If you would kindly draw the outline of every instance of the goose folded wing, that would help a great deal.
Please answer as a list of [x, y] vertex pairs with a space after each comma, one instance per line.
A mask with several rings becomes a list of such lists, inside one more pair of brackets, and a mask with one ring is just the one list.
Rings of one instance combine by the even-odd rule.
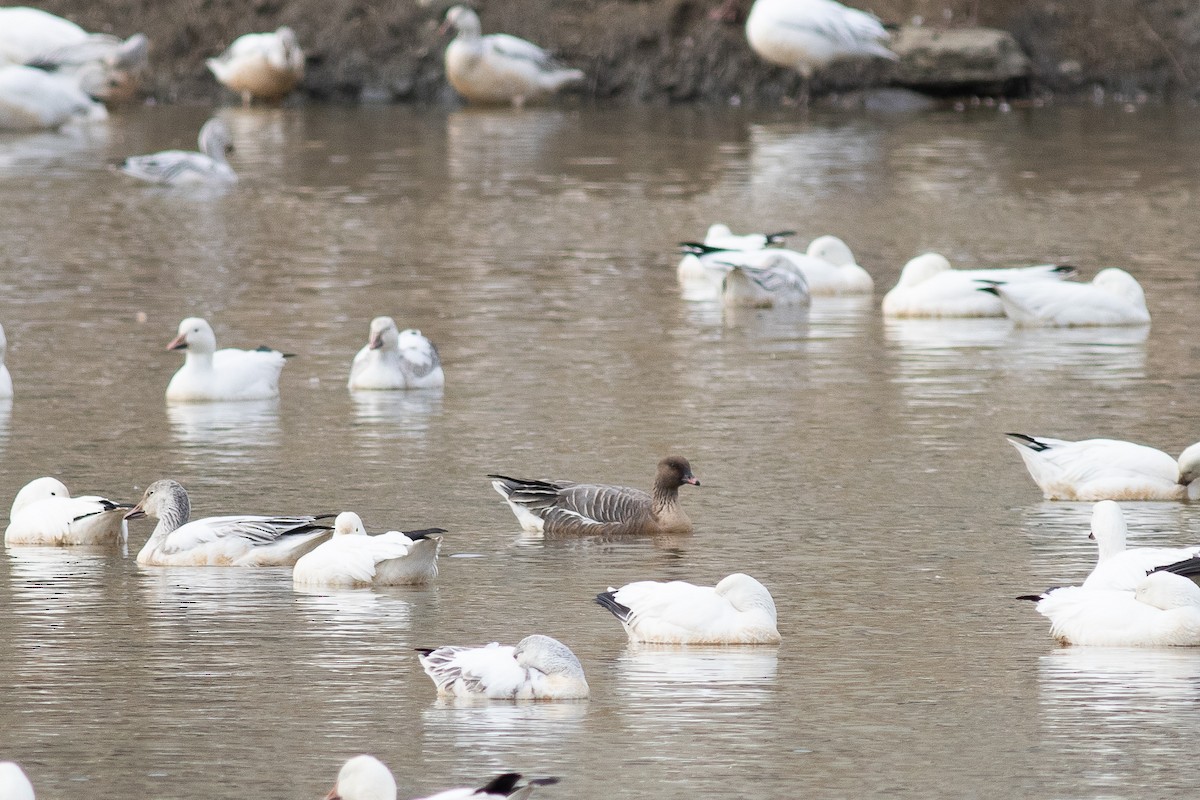
[[561, 514], [577, 518], [585, 523], [599, 524], [625, 522], [647, 515], [652, 503], [650, 495], [640, 490], [626, 487], [583, 484], [575, 484], [557, 489], [557, 501], [547, 511], [552, 514]]
[[227, 516], [207, 518], [188, 523], [170, 534], [167, 552], [178, 552], [227, 538], [237, 538], [245, 540], [254, 545], [268, 545], [287, 535], [297, 535], [317, 530], [326, 530], [331, 527], [310, 516], [286, 517], [256, 516]]
[[529, 62], [543, 69], [556, 69], [563, 66], [548, 53], [540, 47], [526, 40], [506, 34], [490, 34], [485, 40], [494, 52], [507, 58]]

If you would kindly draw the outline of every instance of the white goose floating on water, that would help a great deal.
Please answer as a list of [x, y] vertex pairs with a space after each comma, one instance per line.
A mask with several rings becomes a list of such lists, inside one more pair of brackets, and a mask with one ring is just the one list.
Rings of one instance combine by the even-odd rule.
[[1003, 317], [1006, 310], [998, 297], [979, 290], [988, 282], [1005, 282], [1012, 286], [1027, 283], [1059, 282], [1076, 275], [1076, 268], [1065, 265], [1043, 265], [1020, 268], [955, 270], [945, 257], [936, 253], [926, 253], [912, 259], [903, 266], [898, 282], [882, 299], [883, 316], [900, 318], [953, 317]]
[[1053, 589], [1040, 595], [1023, 596], [1019, 598], [1037, 601], [1036, 610], [1051, 621], [1051, 635], [1063, 645], [1121, 647], [1200, 646], [1200, 587], [1187, 578], [1168, 572], [1155, 572], [1141, 578], [1133, 591], [1068, 587]]
[[1089, 536], [1097, 542], [1098, 548], [1097, 564], [1082, 585], [1084, 589], [1103, 589], [1132, 591], [1145, 577], [1149, 571], [1181, 562], [1200, 556], [1200, 545], [1181, 548], [1146, 547], [1136, 548], [1126, 548], [1127, 524], [1122, 510], [1116, 502], [1108, 500], [1096, 503], [1093, 511]]
[[150, 485], [137, 505], [125, 515], [126, 520], [147, 516], [158, 518], [158, 524], [137, 557], [137, 563], [146, 566], [293, 566], [300, 557], [331, 536], [330, 526], [319, 521], [330, 516], [276, 516], [244, 515], [213, 517], [190, 521], [190, 501], [184, 487], [173, 480], [163, 479]]
[[678, 265], [677, 274], [687, 299], [698, 300], [714, 299], [721, 296], [725, 277], [733, 265], [761, 268], [785, 258], [791, 268], [803, 276], [809, 295], [819, 296], [858, 294], [870, 294], [874, 287], [873, 279], [856, 261], [850, 249], [839, 237], [825, 235], [812, 241], [804, 254], [783, 248], [732, 249], [711, 244], [707, 237], [704, 243], [685, 242], [680, 244], [685, 254]]
[[517, 699], [562, 700], [587, 698], [589, 690], [582, 666], [572, 651], [564, 644], [548, 636], [536, 634], [525, 637], [515, 646], [503, 646], [495, 642], [483, 647], [448, 646], [420, 651], [420, 661], [425, 671], [434, 682], [440, 696], [481, 697], [492, 699]]
[[226, 160], [226, 154], [232, 150], [232, 139], [227, 124], [219, 118], [212, 118], [201, 127], [198, 137], [199, 152], [192, 151], [172, 150], [146, 155], [129, 157], [117, 168], [122, 172], [135, 178], [152, 183], [175, 186], [226, 186], [237, 182], [237, 176]]
[[13, 397], [13, 385], [10, 373], [5, 363], [7, 352], [7, 339], [2, 325], [0, 325], [0, 401]]
[[746, 21], [745, 32], [751, 48], [766, 61], [796, 70], [803, 77], [805, 99], [812, 74], [835, 61], [845, 59], [878, 58], [893, 60], [899, 58], [885, 45], [891, 37], [875, 15], [845, 6], [833, 0], [755, 0]]
[[56, 129], [71, 123], [101, 121], [108, 117], [105, 107], [94, 100], [72, 79], [48, 73], [42, 70], [18, 65], [0, 66], [0, 130], [15, 130], [22, 131]]
[[28, 777], [18, 764], [10, 761], [2, 761], [0, 765], [0, 797], [4, 800], [35, 800], [33, 787]]
[[52, 477], [42, 477], [28, 483], [17, 493], [12, 505], [9, 524], [5, 532], [4, 541], [6, 545], [39, 545], [50, 546], [118, 544], [126, 540], [127, 530], [124, 518], [127, 511], [133, 507], [131, 503], [118, 503], [99, 496], [71, 497], [64, 483]]
[[1120, 268], [1108, 268], [1099, 272], [1090, 283], [1064, 282], [1031, 282], [1010, 283], [1001, 278], [980, 287], [980, 291], [994, 295], [1001, 301], [1006, 315], [1017, 325], [1036, 327], [1120, 326], [1149, 325], [1150, 319], [1143, 289], [1133, 276]]
[[284, 26], [273, 32], [245, 34], [237, 38], [221, 55], [207, 60], [206, 65], [219, 82], [240, 95], [244, 105], [248, 106], [253, 99], [276, 101], [290, 93], [304, 76], [305, 56], [292, 29]]
[[579, 70], [565, 67], [536, 44], [507, 34], [481, 35], [481, 25], [478, 15], [466, 6], [455, 6], [447, 10], [442, 30], [454, 27], [458, 33], [447, 47], [444, 56], [445, 72], [450, 85], [469, 102], [521, 105], [553, 93], [570, 83], [581, 80], [586, 76]]
[[[397, 800], [397, 789], [395, 779], [390, 770], [375, 757], [363, 754], [349, 759], [340, 770], [335, 785], [324, 800]], [[526, 800], [536, 786], [549, 785], [559, 782], [557, 778], [533, 779], [521, 785], [521, 773], [505, 773], [497, 776], [482, 787], [450, 789], [419, 800], [459, 800], [497, 798], [511, 798], [515, 800]]]
[[636, 582], [599, 594], [595, 600], [620, 620], [631, 641], [646, 643], [725, 645], [730, 644], [774, 644], [782, 641], [777, 626], [777, 613], [771, 594], [759, 581], [741, 572], [724, 577], [715, 587], [704, 587], [681, 581], [662, 582], [648, 581]]
[[728, 270], [722, 281], [721, 296], [722, 304], [727, 307], [772, 308], [810, 305], [811, 299], [808, 284], [803, 274], [784, 255], [773, 255], [757, 267], [746, 264], [727, 264]]
[[1099, 439], [1072, 441], [1010, 433], [1006, 437], [1021, 456], [1032, 478], [1048, 500], [1088, 501], [1111, 500], [1138, 501], [1169, 500], [1198, 500], [1200, 496], [1200, 442], [1187, 447], [1177, 460], [1161, 450], [1121, 440]]
[[445, 377], [437, 349], [430, 340], [415, 329], [400, 330], [392, 317], [380, 316], [371, 321], [369, 330], [368, 343], [354, 356], [347, 388], [354, 390], [389, 390], [439, 388], [445, 385]]
[[746, 251], [763, 249], [769, 246], [783, 244], [789, 236], [795, 235], [795, 231], [782, 231], [771, 233], [734, 234], [728, 226], [722, 223], [713, 223], [709, 228], [704, 239], [704, 244], [709, 246], [726, 250], [737, 250]]
[[180, 324], [177, 336], [167, 346], [168, 350], [185, 350], [185, 363], [173, 376], [166, 390], [166, 400], [182, 402], [210, 402], [262, 400], [279, 397], [279, 377], [287, 357], [279, 351], [263, 348], [248, 351], [234, 348], [216, 349], [215, 336], [210, 325], [203, 318], [185, 318]]
[[443, 529], [434, 528], [411, 532], [392, 531], [375, 535], [368, 535], [358, 514], [351, 512], [343, 512], [335, 519], [332, 537], [298, 559], [293, 570], [293, 583], [297, 586], [357, 587], [428, 584], [438, 573], [437, 560]]

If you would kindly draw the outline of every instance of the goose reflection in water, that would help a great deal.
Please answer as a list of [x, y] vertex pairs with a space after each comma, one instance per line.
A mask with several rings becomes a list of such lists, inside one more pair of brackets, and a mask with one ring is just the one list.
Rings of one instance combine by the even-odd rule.
[[9, 431], [12, 408], [13, 403], [11, 398], [0, 398], [0, 454], [3, 453], [9, 437]]
[[172, 437], [182, 446], [185, 463], [193, 465], [237, 462], [253, 454], [259, 448], [278, 445], [280, 440], [279, 403], [278, 398], [254, 401], [199, 403], [168, 403], [166, 409]]
[[443, 389], [416, 389], [399, 391], [359, 391], [351, 392], [357, 424], [356, 433], [369, 441], [384, 441], [399, 438], [420, 438], [429, 430], [431, 422], [441, 411], [443, 403]]
[[584, 722], [590, 706], [587, 701], [540, 702], [536, 701], [489, 701], [468, 697], [440, 697], [421, 713], [425, 749], [432, 752], [471, 753], [473, 761], [480, 763], [487, 759], [495, 759], [498, 764], [526, 761], [534, 754], [541, 753], [547, 756], [570, 752], [583, 744]]

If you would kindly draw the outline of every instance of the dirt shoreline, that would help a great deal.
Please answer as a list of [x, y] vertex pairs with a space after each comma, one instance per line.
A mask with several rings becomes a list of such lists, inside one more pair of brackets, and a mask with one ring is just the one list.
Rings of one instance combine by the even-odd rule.
[[[204, 67], [204, 59], [220, 52], [238, 34], [291, 25], [309, 56], [308, 71], [300, 89], [304, 97], [343, 101], [457, 103], [443, 76], [440, 56], [448, 38], [437, 35], [437, 25], [450, 2], [443, 0], [371, 3], [354, 0], [120, 0], [51, 0], [39, 6], [91, 29], [125, 36], [140, 30], [150, 37], [153, 72], [147, 83], [148, 96], [159, 102], [198, 102], [229, 98]], [[503, 31], [531, 39], [587, 73], [589, 79], [575, 90], [576, 96], [590, 100], [653, 104], [684, 103], [777, 105], [798, 91], [798, 79], [789, 71], [764, 64], [748, 48], [740, 24], [715, 22], [708, 14], [721, 0], [507, 0], [480, 6], [485, 32]], [[1107, 95], [1195, 100], [1200, 87], [1200, 5], [1192, 0], [873, 0], [857, 4], [889, 23], [950, 27], [981, 25], [1010, 31], [1033, 62], [1029, 90], [1036, 94], [1083, 95], [1102, 88]], [[813, 86], [817, 93], [866, 81], [878, 83], [883, 77], [878, 66], [832, 70]], [[742, 0], [742, 15], [751, 2]]]

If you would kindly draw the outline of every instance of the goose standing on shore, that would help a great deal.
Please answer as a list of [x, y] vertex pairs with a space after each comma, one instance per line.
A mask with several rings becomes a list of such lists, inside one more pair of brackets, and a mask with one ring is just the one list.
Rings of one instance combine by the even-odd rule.
[[253, 100], [278, 101], [291, 92], [304, 76], [305, 56], [292, 29], [284, 26], [273, 32], [245, 34], [239, 37], [218, 57], [207, 59], [206, 65], [219, 82], [240, 95], [244, 106], [249, 106]]
[[225, 122], [218, 118], [212, 118], [203, 125], [198, 136], [200, 152], [172, 150], [146, 155], [129, 157], [118, 167], [121, 172], [147, 182], [175, 186], [200, 185], [221, 186], [236, 183], [238, 179], [225, 157], [233, 148], [231, 135]]
[[127, 528], [124, 518], [127, 511], [133, 507], [131, 503], [118, 503], [99, 496], [72, 497], [64, 484], [53, 477], [42, 477], [28, 483], [17, 493], [12, 505], [9, 524], [5, 532], [4, 541], [6, 545], [32, 545], [55, 546], [118, 544], [126, 540]]
[[998, 297], [978, 290], [988, 281], [1002, 281], [1013, 285], [1026, 282], [1051, 282], [1062, 281], [1075, 275], [1078, 271], [1069, 265], [1043, 265], [1019, 268], [961, 270], [952, 268], [948, 259], [937, 253], [927, 253], [910, 259], [904, 266], [897, 283], [883, 298], [882, 310], [885, 317], [907, 318], [978, 317], [1003, 317], [1006, 311]]
[[891, 36], [874, 15], [845, 6], [833, 0], [755, 0], [746, 21], [745, 32], [751, 48], [766, 61], [796, 70], [803, 78], [801, 101], [806, 103], [812, 74], [837, 60], [875, 57], [896, 61], [898, 57], [885, 45]]
[[597, 595], [596, 602], [614, 614], [621, 622], [632, 642], [675, 644], [774, 644], [781, 640], [777, 627], [777, 611], [770, 592], [756, 579], [740, 572], [725, 577], [714, 587], [704, 587], [681, 581], [662, 582], [648, 581], [635, 582]]
[[1113, 500], [1138, 501], [1200, 500], [1200, 442], [1187, 447], [1177, 460], [1161, 450], [1121, 440], [1097, 439], [1068, 441], [1009, 432], [1006, 436], [1021, 456], [1030, 475], [1048, 500], [1087, 501]]
[[368, 343], [354, 356], [347, 388], [354, 390], [388, 390], [438, 388], [444, 387], [445, 378], [438, 353], [433, 343], [416, 329], [399, 330], [393, 318], [381, 315], [370, 323]]
[[435, 649], [421, 649], [419, 659], [425, 671], [435, 683], [439, 696], [484, 697], [491, 699], [514, 699], [561, 700], [586, 698], [590, 692], [580, 661], [566, 645], [548, 636], [535, 634], [525, 637], [515, 646], [502, 646], [495, 642], [483, 647], [446, 646]]
[[137, 557], [137, 563], [146, 566], [292, 566], [302, 556], [330, 537], [331, 527], [319, 521], [333, 515], [276, 517], [255, 515], [220, 516], [190, 521], [190, 500], [183, 486], [171, 479], [162, 479], [150, 485], [137, 505], [125, 515], [126, 520], [148, 516], [158, 519], [158, 524]]
[[336, 517], [332, 537], [304, 555], [297, 561], [293, 570], [293, 584], [299, 586], [358, 587], [426, 584], [438, 575], [437, 559], [443, 528], [434, 528], [411, 532], [391, 531], [382, 534], [368, 535], [358, 514], [351, 512], [343, 512]]
[[685, 484], [700, 486], [686, 458], [670, 455], [659, 462], [651, 493], [628, 487], [555, 481], [527, 480], [492, 474], [492, 486], [508, 503], [525, 531], [549, 535], [564, 534], [612, 535], [672, 533], [689, 533], [693, 525], [679, 504], [678, 489]]
[[444, 32], [453, 26], [458, 33], [445, 50], [444, 62], [447, 79], [453, 88], [468, 101], [489, 104], [511, 104], [517, 107], [555, 92], [567, 84], [581, 80], [586, 76], [579, 70], [565, 67], [537, 45], [514, 36], [499, 33], [482, 36], [479, 16], [470, 8], [460, 5], [449, 8], [440, 31]]
[[167, 346], [167, 350], [185, 350], [185, 362], [172, 378], [166, 390], [166, 400], [182, 402], [209, 402], [261, 400], [279, 397], [279, 377], [286, 360], [284, 353], [264, 347], [251, 351], [232, 348], [216, 349], [215, 335], [210, 325], [202, 318], [186, 318], [180, 324], [177, 335]]
[[1012, 283], [999, 279], [980, 286], [980, 291], [999, 297], [1007, 316], [1017, 325], [1036, 327], [1120, 326], [1149, 325], [1150, 319], [1143, 289], [1133, 276], [1120, 268], [1107, 268], [1099, 272], [1090, 283], [1064, 282], [1028, 282]]
[[2, 325], [0, 325], [0, 400], [8, 399], [13, 397], [13, 385], [10, 373], [5, 363], [7, 351], [7, 339]]

